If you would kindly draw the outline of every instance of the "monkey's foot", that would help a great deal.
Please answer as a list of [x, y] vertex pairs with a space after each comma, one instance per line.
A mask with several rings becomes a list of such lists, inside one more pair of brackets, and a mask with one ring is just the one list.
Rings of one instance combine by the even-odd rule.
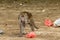
[[23, 33], [23, 35], [26, 35], [28, 33]]

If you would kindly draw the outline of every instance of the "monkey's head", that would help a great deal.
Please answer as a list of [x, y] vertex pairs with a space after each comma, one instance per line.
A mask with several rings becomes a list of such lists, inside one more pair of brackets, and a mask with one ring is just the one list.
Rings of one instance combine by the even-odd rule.
[[25, 11], [23, 12], [21, 12], [21, 14], [22, 16], [27, 15], [29, 20], [32, 16], [33, 15], [29, 12]]

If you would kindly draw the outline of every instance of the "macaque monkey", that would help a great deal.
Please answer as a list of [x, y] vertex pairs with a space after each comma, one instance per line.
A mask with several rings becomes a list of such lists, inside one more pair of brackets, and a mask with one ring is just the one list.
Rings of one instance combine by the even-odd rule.
[[38, 29], [38, 26], [37, 28], [34, 22], [32, 14], [29, 12], [23, 11], [25, 12], [21, 12], [18, 17], [20, 28], [20, 35], [21, 37], [24, 33], [24, 29], [27, 23], [28, 24], [29, 24], [31, 28], [32, 31], [34, 31], [34, 28]]

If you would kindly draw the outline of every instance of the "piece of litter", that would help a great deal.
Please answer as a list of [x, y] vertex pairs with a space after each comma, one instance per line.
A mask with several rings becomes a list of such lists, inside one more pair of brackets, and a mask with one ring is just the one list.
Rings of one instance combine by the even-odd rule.
[[0, 30], [0, 34], [3, 34], [5, 32], [2, 30]]
[[23, 5], [21, 2], [20, 5]]
[[53, 22], [49, 19], [45, 19], [44, 24], [47, 26], [52, 26], [53, 24]]
[[56, 19], [53, 24], [55, 26], [60, 26], [60, 18], [58, 19]]
[[45, 12], [45, 9], [43, 9], [42, 12]]
[[32, 38], [36, 37], [36, 34], [33, 32], [31, 32], [27, 34], [26, 35], [27, 38]]

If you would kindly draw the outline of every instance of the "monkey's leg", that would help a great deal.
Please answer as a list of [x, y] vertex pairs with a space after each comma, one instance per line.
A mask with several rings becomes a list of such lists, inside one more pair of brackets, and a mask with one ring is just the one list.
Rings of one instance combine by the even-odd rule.
[[35, 24], [34, 22], [33, 25], [36, 29], [39, 29]]
[[23, 36], [25, 26], [25, 22], [21, 22], [20, 25], [20, 37]]
[[35, 24], [33, 20], [32, 21], [31, 19], [30, 24], [32, 24], [34, 28], [39, 29]]
[[34, 28], [32, 24], [30, 22], [29, 24], [30, 26], [32, 31], [34, 31]]

